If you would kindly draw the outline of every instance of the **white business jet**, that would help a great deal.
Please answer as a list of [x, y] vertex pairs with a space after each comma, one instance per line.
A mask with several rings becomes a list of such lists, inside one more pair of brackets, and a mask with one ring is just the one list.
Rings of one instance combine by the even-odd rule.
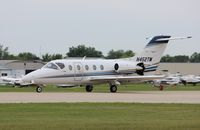
[[150, 42], [146, 46], [142, 52], [142, 53], [131, 58], [107, 60], [103, 59], [89, 60], [84, 58], [79, 60], [70, 60], [64, 59], [51, 61], [45, 65], [40, 69], [37, 70], [26, 75], [22, 78], [22, 82], [28, 84], [33, 84], [37, 85], [36, 92], [42, 92], [42, 84], [63, 84], [72, 86], [82, 85], [86, 86], [86, 91], [91, 93], [94, 84], [99, 84], [108, 83], [110, 86], [110, 92], [117, 92], [117, 86], [121, 84], [138, 82], [145, 81], [162, 78], [165, 76], [161, 75], [155, 75], [151, 72], [155, 72], [158, 67], [161, 57], [166, 47], [169, 40], [192, 38], [190, 37], [171, 38], [171, 36], [167, 36], [159, 35], [161, 36], [156, 36], [150, 39]]

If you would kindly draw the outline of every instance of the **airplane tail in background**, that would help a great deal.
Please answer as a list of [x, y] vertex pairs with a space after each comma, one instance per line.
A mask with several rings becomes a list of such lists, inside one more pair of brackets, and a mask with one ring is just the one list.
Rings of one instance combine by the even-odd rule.
[[183, 39], [192, 38], [190, 37], [183, 37], [171, 38], [171, 36], [163, 35], [159, 35], [161, 36], [156, 36], [152, 38], [148, 44], [146, 46], [142, 52], [142, 53], [135, 56], [131, 58], [132, 61], [140, 63], [143, 63], [145, 67], [145, 72], [154, 71], [158, 68], [158, 63], [159, 65], [162, 56], [166, 48], [167, 44], [169, 41], [170, 40], [174, 40]]

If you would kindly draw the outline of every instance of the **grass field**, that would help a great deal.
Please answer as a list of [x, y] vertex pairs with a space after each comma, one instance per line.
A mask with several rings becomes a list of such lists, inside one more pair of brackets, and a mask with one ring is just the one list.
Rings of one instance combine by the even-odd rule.
[[[118, 92], [135, 91], [159, 91], [159, 89], [155, 87], [154, 88], [152, 84], [133, 84], [129, 85], [122, 85], [118, 87]], [[85, 92], [85, 87], [81, 87], [67, 88], [58, 88], [55, 86], [48, 86], [44, 88], [44, 92]], [[166, 87], [165, 86], [164, 91], [189, 91], [187, 90], [194, 91], [200, 91], [200, 85], [195, 86], [191, 85], [183, 86], [185, 85], [178, 85], [180, 86], [170, 87]], [[0, 86], [0, 92], [34, 92], [35, 90], [35, 88], [34, 87], [22, 88], [14, 88], [11, 86]], [[95, 85], [94, 88], [93, 92], [109, 92], [109, 86], [106, 84], [102, 84], [104, 85]]]
[[[139, 129], [150, 130], [200, 130], [200, 104], [149, 104], [127, 103], [55, 103], [37, 104], [31, 103], [29, 104], [0, 104], [0, 130], [69, 130], [83, 130], [102, 130], [113, 130], [118, 129], [135, 130]], [[134, 84], [132, 85], [121, 86], [117, 88], [119, 92], [134, 91], [159, 91], [158, 88], [153, 87], [151, 84]], [[44, 88], [44, 92], [85, 92], [85, 87], [65, 88], [58, 88], [54, 86], [48, 86]], [[10, 86], [0, 86], [0, 92], [32, 92], [36, 91], [34, 87], [22, 88], [14, 88]], [[200, 91], [200, 85], [196, 86], [189, 85], [187, 86], [166, 87], [164, 91], [188, 91], [186, 90], [195, 91]], [[109, 88], [108, 85], [98, 85], [94, 87], [94, 92], [109, 92]]]
[[200, 130], [200, 105], [184, 104], [142, 104], [120, 103], [54, 103], [51, 104], [0, 104], [0, 129], [3, 130], [66, 130], [70, 129], [85, 130], [91, 129], [92, 130], [102, 130], [100, 129], [109, 130], [122, 129], [133, 130], [141, 129], [148, 130]]

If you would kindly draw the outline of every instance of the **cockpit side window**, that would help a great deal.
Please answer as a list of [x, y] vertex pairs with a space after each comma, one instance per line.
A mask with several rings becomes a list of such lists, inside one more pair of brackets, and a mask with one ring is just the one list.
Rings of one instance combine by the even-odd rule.
[[45, 65], [44, 68], [54, 69], [58, 69], [58, 67], [53, 63], [49, 63]]
[[56, 63], [60, 68], [61, 69], [65, 68], [65, 65], [63, 63], [57, 62]]

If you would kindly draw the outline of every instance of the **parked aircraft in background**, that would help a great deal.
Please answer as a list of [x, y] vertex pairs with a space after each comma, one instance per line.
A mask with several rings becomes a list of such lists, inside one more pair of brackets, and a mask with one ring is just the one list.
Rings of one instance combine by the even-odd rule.
[[159, 87], [160, 90], [163, 90], [164, 87], [169, 86], [176, 86], [180, 84], [181, 82], [182, 84], [181, 77], [182, 75], [180, 73], [174, 74], [166, 73], [166, 77], [162, 78], [164, 79], [159, 79], [153, 80], [153, 84], [155, 87]]
[[163, 91], [163, 87], [170, 86], [175, 86], [181, 84], [187, 85], [188, 84], [193, 84], [194, 86], [199, 83], [200, 83], [200, 78], [199, 76], [191, 75], [181, 75], [180, 73], [174, 74], [167, 73], [165, 78], [161, 79], [159, 79], [153, 80], [153, 83], [155, 87], [159, 87], [161, 91], [162, 89]]
[[106, 59], [89, 60], [85, 59], [79, 60], [68, 60], [64, 59], [60, 60], [55, 60], [48, 63], [40, 69], [37, 70], [26, 75], [22, 78], [22, 82], [26, 84], [33, 84], [37, 85], [36, 92], [42, 92], [42, 84], [54, 84], [75, 85], [73, 86], [81, 85], [85, 85], [87, 93], [93, 91], [93, 85], [96, 84], [108, 83], [110, 86], [110, 92], [117, 92], [117, 86], [121, 84], [138, 82], [147, 81], [155, 79], [163, 78], [163, 75], [154, 75], [154, 73], [158, 67], [161, 57], [166, 47], [169, 40], [183, 39], [192, 38], [190, 37], [171, 38], [171, 36], [166, 36], [160, 35], [162, 36], [156, 36], [151, 39], [142, 52], [142, 53], [133, 57], [124, 59], [104, 60]]
[[12, 85], [13, 87], [18, 86], [20, 87], [25, 86], [31, 85], [32, 84], [27, 84], [21, 81], [23, 76], [21, 77], [15, 78], [17, 77], [2, 76], [4, 77], [0, 77], [0, 80], [4, 81], [1, 83], [9, 84], [7, 85]]
[[3, 83], [15, 86], [15, 85], [20, 84], [21, 80], [21, 78], [16, 78], [5, 76], [6, 77], [1, 77], [0, 79], [2, 80], [2, 84]]
[[194, 86], [199, 83], [200, 83], [200, 78], [195, 76], [196, 75], [185, 75], [187, 76], [182, 76], [180, 79], [184, 85], [189, 84], [193, 84]]
[[197, 79], [200, 80], [200, 76], [196, 76]]
[[163, 91], [163, 87], [166, 86], [175, 86], [180, 84], [181, 82], [180, 78], [178, 77], [174, 77], [170, 76], [172, 77], [168, 77], [161, 79], [154, 80], [153, 83], [155, 87], [159, 87], [161, 91], [162, 89]]

